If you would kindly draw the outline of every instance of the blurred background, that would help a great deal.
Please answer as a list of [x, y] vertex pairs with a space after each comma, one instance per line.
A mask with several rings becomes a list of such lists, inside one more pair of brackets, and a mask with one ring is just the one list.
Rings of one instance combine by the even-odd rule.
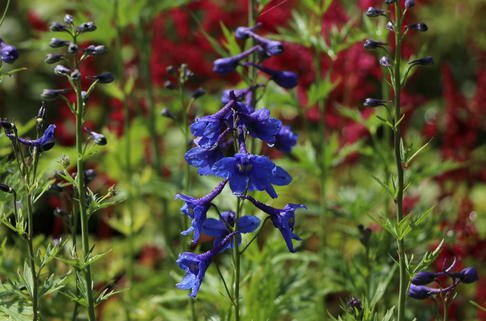
[[[122, 203], [99, 211], [89, 223], [97, 253], [113, 249], [94, 265], [96, 289], [123, 289], [127, 284], [127, 253], [134, 270], [129, 299], [117, 294], [99, 306], [100, 320], [121, 320], [128, 305], [134, 320], [189, 320], [186, 293], [174, 287], [182, 275], [173, 261], [187, 238], [180, 237], [180, 201], [173, 200], [175, 194], [183, 191], [184, 155], [189, 146], [180, 130], [184, 103], [193, 101], [189, 119], [219, 110], [222, 90], [244, 87], [237, 72], [224, 76], [212, 72], [212, 61], [231, 52], [233, 29], [248, 24], [248, 1], [199, 1], [103, 0], [66, 1], [54, 0], [14, 0], [0, 29], [0, 39], [19, 48], [20, 57], [14, 65], [4, 65], [2, 69], [28, 68], [0, 82], [0, 117], [12, 120], [27, 134], [34, 125], [43, 89], [62, 88], [67, 84], [52, 73], [53, 65], [44, 64], [50, 38], [60, 36], [47, 30], [51, 21], [61, 21], [66, 12], [74, 15], [77, 22], [95, 21], [98, 29], [86, 36], [87, 44], [105, 44], [110, 53], [86, 64], [82, 73], [94, 75], [111, 70], [117, 81], [98, 89], [88, 105], [86, 126], [107, 136], [108, 144], [91, 155], [87, 166], [96, 172], [89, 189], [102, 194], [115, 184]], [[382, 1], [327, 0], [329, 6], [322, 18], [311, 13], [312, 0], [259, 1], [259, 33], [284, 42], [285, 52], [264, 63], [268, 67], [293, 71], [299, 75], [299, 87], [289, 92], [269, 83], [261, 103], [299, 135], [298, 145], [287, 155], [263, 146], [263, 150], [295, 178], [290, 186], [277, 189], [281, 197], [272, 204], [303, 203], [310, 209], [297, 213], [296, 232], [305, 239], [294, 256], [287, 252], [278, 232], [267, 228], [244, 259], [242, 273], [247, 276], [243, 290], [244, 320], [332, 320], [351, 297], [373, 297], [380, 291], [379, 301], [391, 306], [398, 286], [393, 274], [394, 242], [373, 218], [379, 215], [392, 216], [394, 206], [371, 176], [382, 176], [394, 169], [389, 132], [376, 120], [377, 110], [361, 107], [365, 97], [388, 97], [377, 55], [362, 48], [364, 39], [389, 41], [384, 21], [370, 20], [362, 13], [370, 6], [382, 6]], [[402, 58], [406, 60], [432, 55], [436, 64], [416, 71], [409, 79], [401, 100], [406, 117], [402, 124], [406, 144], [418, 146], [430, 141], [425, 153], [412, 163], [406, 174], [411, 185], [405, 197], [406, 213], [423, 211], [435, 205], [423, 228], [410, 234], [406, 248], [419, 257], [445, 239], [445, 246], [431, 270], [457, 258], [457, 269], [474, 265], [480, 273], [480, 282], [462, 287], [450, 310], [450, 321], [486, 320], [486, 314], [469, 302], [486, 303], [486, 196], [486, 2], [482, 0], [440, 1], [420, 0], [408, 14], [407, 23], [424, 22], [430, 27], [426, 33], [408, 33]], [[47, 122], [56, 124], [56, 146], [42, 158], [43, 168], [52, 175], [62, 154], [74, 158], [74, 118], [63, 100], [47, 102]], [[34, 222], [40, 245], [66, 236], [62, 218], [53, 214], [54, 208], [69, 208], [69, 199], [62, 193], [49, 192], [37, 205]], [[216, 270], [209, 269], [196, 304], [201, 320], [224, 320], [227, 302]], [[315, 143], [323, 139], [328, 155], [325, 200], [322, 200]], [[409, 317], [431, 321], [435, 312], [434, 302], [409, 300]], [[19, 260], [14, 246], [2, 249], [0, 279], [6, 278]], [[213, 177], [198, 177], [193, 169], [191, 195], [203, 195], [218, 181]], [[58, 293], [45, 299], [53, 308], [45, 313], [58, 320], [68, 298]], [[169, 66], [179, 69], [183, 63], [194, 75], [181, 86]], [[2, 132], [0, 136], [0, 157], [6, 159], [10, 152], [9, 141]], [[359, 223], [372, 230], [369, 243], [360, 241]], [[210, 247], [211, 239], [204, 236], [196, 252]], [[322, 46], [316, 71], [314, 43]], [[319, 114], [317, 99], [326, 106], [323, 120]], [[206, 94], [193, 100], [193, 92], [203, 88]], [[50, 268], [57, 273], [64, 270], [61, 261]], [[316, 41], [315, 24], [321, 24], [322, 32]], [[229, 192], [226, 197], [221, 206], [231, 208]], [[319, 121], [324, 123], [325, 137], [319, 130]], [[0, 236], [9, 238], [7, 229], [1, 229]]]

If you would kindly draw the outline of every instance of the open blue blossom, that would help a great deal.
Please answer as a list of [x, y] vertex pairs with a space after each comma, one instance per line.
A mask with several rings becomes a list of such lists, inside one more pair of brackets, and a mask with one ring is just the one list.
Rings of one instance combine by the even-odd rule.
[[225, 58], [221, 58], [214, 61], [213, 71], [222, 74], [227, 74], [232, 72], [236, 70], [236, 68], [240, 63], [240, 61], [244, 59], [251, 54], [256, 51], [259, 51], [263, 49], [259, 46], [255, 46], [240, 54], [235, 56]]
[[201, 198], [196, 199], [190, 196], [185, 195], [181, 194], [176, 194], [175, 199], [182, 199], [185, 203], [181, 210], [182, 214], [183, 213], [192, 219], [191, 226], [185, 231], [180, 234], [187, 235], [192, 232], [194, 233], [193, 238], [193, 243], [197, 243], [199, 239], [203, 224], [206, 219], [206, 214], [208, 210], [213, 199], [221, 193], [225, 186], [228, 180], [226, 179], [219, 184], [207, 195]]
[[229, 179], [230, 187], [234, 194], [243, 194], [246, 190], [251, 191], [265, 191], [273, 198], [279, 197], [272, 185], [288, 185], [292, 179], [286, 171], [280, 167], [275, 165], [268, 157], [243, 153], [238, 153], [231, 157], [225, 157], [215, 163], [212, 168], [214, 175]]
[[186, 273], [182, 281], [176, 284], [177, 287], [184, 290], [191, 289], [190, 297], [195, 297], [198, 293], [201, 284], [204, 278], [206, 271], [215, 255], [221, 251], [227, 245], [230, 240], [237, 232], [233, 232], [226, 236], [221, 243], [206, 252], [201, 254], [197, 254], [190, 252], [186, 252], [179, 254], [178, 260], [176, 262]]
[[198, 145], [206, 149], [210, 149], [214, 147], [217, 143], [220, 136], [224, 131], [227, 127], [227, 119], [231, 114], [231, 108], [235, 105], [235, 101], [231, 99], [221, 110], [214, 114], [197, 118], [194, 123], [190, 125], [190, 130], [193, 135], [197, 137], [200, 137], [197, 142]]
[[250, 114], [246, 114], [240, 113], [238, 115], [239, 119], [239, 123], [244, 125], [249, 134], [252, 136], [270, 144], [274, 144], [276, 141], [276, 136], [279, 132], [282, 125], [281, 121], [274, 118], [270, 118], [270, 112], [267, 108], [262, 108]]
[[277, 209], [260, 202], [249, 196], [245, 195], [241, 195], [240, 197], [248, 200], [252, 202], [256, 207], [269, 215], [272, 222], [275, 227], [279, 229], [283, 237], [290, 252], [295, 252], [295, 250], [292, 243], [292, 239], [301, 241], [302, 239], [293, 233], [295, 222], [295, 210], [302, 208], [306, 208], [306, 206], [301, 204], [288, 204], [282, 209]]
[[[231, 231], [228, 227], [234, 227], [235, 221], [235, 213], [231, 211], [221, 213], [222, 219], [207, 218], [203, 224], [202, 232], [209, 236], [215, 237], [214, 242], [215, 247], [222, 242], [222, 241]], [[237, 227], [237, 231], [240, 233], [249, 233], [253, 232], [257, 229], [260, 224], [260, 219], [255, 216], [241, 216], [238, 222]], [[233, 241], [230, 241], [226, 247], [222, 248], [221, 252], [222, 251], [233, 247]], [[241, 242], [241, 235], [238, 235], [238, 246]]]
[[1, 53], [0, 51], [2, 61], [6, 63], [11, 64], [17, 60], [19, 56], [18, 52], [16, 47], [11, 45], [6, 44], [1, 38], [0, 40], [0, 45]]
[[54, 146], [55, 142], [54, 141], [54, 133], [56, 126], [57, 125], [52, 124], [48, 126], [48, 127], [40, 138], [35, 140], [26, 139], [22, 138], [18, 138], [18, 141], [23, 144], [29, 146], [36, 147], [40, 148], [41, 151], [46, 151], [50, 149]]
[[272, 80], [280, 86], [287, 89], [291, 89], [298, 85], [298, 77], [295, 73], [288, 71], [284, 71], [274, 70], [251, 62], [244, 65], [251, 65], [270, 76], [271, 81]]
[[187, 163], [193, 166], [198, 168], [198, 175], [213, 175], [211, 168], [216, 162], [224, 157], [222, 150], [218, 148], [212, 149], [207, 149], [199, 147], [195, 147], [185, 153], [184, 157]]

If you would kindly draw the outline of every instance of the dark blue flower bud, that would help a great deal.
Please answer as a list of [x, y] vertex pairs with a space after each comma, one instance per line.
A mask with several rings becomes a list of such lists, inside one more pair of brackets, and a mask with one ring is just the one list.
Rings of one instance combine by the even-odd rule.
[[91, 183], [89, 182], [93, 181], [97, 174], [95, 169], [88, 169], [84, 171], [85, 178], [85, 182], [87, 183]]
[[369, 98], [366, 98], [363, 104], [364, 107], [370, 107], [372, 108], [380, 106], [385, 106], [385, 104], [392, 102], [389, 100], [385, 100]]
[[68, 14], [67, 13], [64, 17], [64, 22], [67, 24], [72, 25], [74, 21], [74, 20], [73, 16], [72, 16]]
[[60, 193], [64, 191], [63, 187], [56, 183], [54, 183], [49, 187], [49, 191], [56, 193]]
[[433, 289], [425, 286], [412, 284], [409, 289], [408, 294], [410, 297], [421, 300], [428, 298], [433, 293]]
[[428, 30], [428, 26], [424, 23], [418, 23], [414, 24], [410, 24], [406, 26], [409, 29], [418, 31], [423, 32], [427, 31]]
[[66, 76], [70, 75], [72, 71], [68, 68], [62, 65], [57, 65], [54, 69], [54, 73], [57, 75], [62, 76]]
[[92, 131], [89, 129], [85, 127], [85, 131], [89, 134], [95, 143], [95, 144], [100, 145], [105, 145], [107, 144], [107, 140], [105, 136], [102, 134]]
[[391, 61], [387, 56], [383, 56], [379, 61], [380, 65], [384, 67], [390, 67], [392, 66], [392, 62]]
[[227, 74], [233, 72], [239, 64], [241, 60], [245, 58], [254, 52], [258, 50], [262, 50], [263, 49], [259, 46], [255, 46], [244, 52], [238, 55], [230, 57], [225, 58], [221, 58], [214, 61], [213, 71], [222, 74]]
[[244, 65], [250, 65], [255, 67], [270, 76], [272, 80], [280, 86], [287, 89], [291, 89], [298, 85], [298, 77], [295, 73], [288, 71], [280, 71], [271, 69], [254, 63], [247, 63]]
[[362, 310], [362, 303], [360, 299], [352, 297], [346, 304], [348, 304], [346, 305], [353, 309], [357, 309], [358, 311]]
[[64, 89], [44, 89], [41, 95], [42, 98], [48, 100], [56, 99], [57, 98], [61, 95], [69, 92], [73, 89], [69, 88], [66, 88]]
[[437, 273], [433, 273], [424, 271], [421, 271], [415, 275], [411, 282], [416, 285], [425, 285], [430, 283], [433, 282], [438, 275]]
[[15, 46], [8, 45], [1, 41], [1, 38], [0, 40], [1, 54], [1, 58], [3, 62], [10, 64], [14, 62], [18, 59], [19, 55], [17, 50]]
[[62, 60], [63, 59], [63, 55], [59, 54], [48, 54], [45, 59], [44, 62], [48, 64], [51, 64], [56, 63]]
[[371, 17], [377, 17], [381, 15], [383, 16], [387, 16], [386, 15], [385, 11], [382, 10], [377, 8], [371, 7], [370, 7], [367, 9], [366, 16]]
[[96, 46], [94, 45], [90, 45], [83, 50], [83, 52], [89, 55], [95, 56], [99, 56], [104, 54], [107, 52], [107, 48], [105, 46], [101, 45]]
[[69, 41], [60, 39], [58, 38], [51, 38], [50, 43], [49, 41], [49, 46], [53, 48], [58, 48], [67, 46], [71, 43]]
[[69, 217], [68, 211], [67, 213], [64, 209], [57, 207], [56, 207], [53, 212], [54, 215], [62, 218]]
[[434, 63], [433, 58], [434, 57], [428, 56], [430, 57], [426, 57], [414, 60], [409, 62], [410, 65], [429, 65]]
[[393, 32], [395, 31], [393, 23], [389, 21], [386, 25], [386, 29]]
[[405, 8], [408, 9], [414, 6], [415, 5], [415, 1], [413, 0], [406, 0], [405, 3]]
[[67, 30], [67, 27], [64, 25], [57, 22], [52, 22], [49, 28], [51, 30], [49, 31], [58, 32], [62, 32]]
[[0, 184], [0, 190], [7, 193], [13, 193], [15, 192], [14, 189], [13, 189], [9, 186], [5, 184], [1, 183]]
[[462, 270], [458, 273], [456, 273], [453, 275], [459, 278], [461, 282], [468, 284], [469, 283], [473, 283], [479, 280], [478, 273], [477, 275], [477, 270], [473, 267], [469, 267]]
[[27, 146], [36, 147], [40, 148], [41, 151], [46, 151], [50, 149], [54, 146], [55, 142], [54, 141], [54, 133], [56, 126], [52, 124], [48, 126], [48, 127], [40, 138], [34, 140], [22, 138], [18, 138], [18, 141], [23, 144]]
[[196, 99], [204, 95], [205, 93], [205, 91], [201, 88], [199, 88], [195, 90], [192, 95], [192, 98]]
[[174, 115], [166, 108], [165, 108], [161, 110], [160, 115], [167, 118], [174, 119], [175, 119]]
[[81, 74], [79, 70], [77, 69], [73, 71], [70, 75], [71, 79], [76, 81], [80, 80], [81, 76]]
[[164, 83], [164, 87], [167, 89], [172, 90], [177, 88], [175, 84], [171, 81], [170, 80], [166, 80]]
[[385, 0], [385, 4], [392, 4], [396, 2], [396, 0]]
[[363, 45], [364, 48], [370, 50], [382, 47], [386, 45], [386, 43], [381, 42], [368, 39], [368, 40], [365, 41]]
[[104, 84], [110, 83], [114, 81], [114, 77], [112, 73], [108, 72], [102, 74], [93, 76], [88, 76], [87, 78], [91, 79], [95, 79], [98, 80], [99, 83]]
[[77, 45], [73, 43], [69, 44], [69, 45], [67, 49], [67, 52], [70, 54], [74, 54], [78, 52], [78, 45]]
[[97, 28], [94, 22], [85, 22], [76, 27], [76, 29], [79, 33], [90, 32], [95, 31]]

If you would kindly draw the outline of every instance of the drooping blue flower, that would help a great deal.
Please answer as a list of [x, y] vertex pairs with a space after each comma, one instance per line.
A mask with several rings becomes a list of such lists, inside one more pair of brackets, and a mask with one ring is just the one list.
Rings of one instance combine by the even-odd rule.
[[200, 137], [197, 141], [198, 145], [206, 149], [210, 149], [214, 147], [217, 143], [220, 136], [228, 126], [227, 125], [227, 119], [231, 114], [231, 108], [235, 105], [235, 101], [231, 99], [221, 110], [214, 114], [201, 117], [196, 119], [194, 123], [190, 125], [190, 130], [193, 136]]
[[253, 32], [256, 28], [260, 26], [260, 24], [255, 25], [257, 26], [251, 27], [237, 27], [235, 34], [236, 38], [243, 39], [248, 39], [246, 38], [251, 37], [256, 41], [262, 46], [267, 56], [272, 56], [281, 54], [283, 52], [284, 48], [281, 42], [272, 40], [266, 38], [256, 34]]
[[190, 252], [186, 252], [179, 254], [178, 260], [176, 262], [186, 273], [182, 281], [176, 284], [177, 287], [184, 290], [191, 289], [190, 297], [195, 297], [198, 293], [201, 284], [204, 278], [206, 271], [215, 255], [221, 251], [228, 243], [234, 235], [239, 232], [233, 232], [226, 236], [221, 242], [221, 243], [206, 252], [201, 254], [197, 254]]
[[101, 84], [105, 84], [110, 83], [114, 81], [114, 77], [112, 73], [108, 72], [93, 76], [87, 76], [86, 78], [98, 80], [99, 83]]
[[28, 146], [41, 148], [39, 149], [42, 151], [46, 151], [50, 149], [54, 146], [55, 142], [54, 141], [54, 133], [56, 126], [57, 125], [52, 124], [48, 126], [48, 127], [45, 131], [41, 137], [35, 140], [26, 139], [22, 138], [18, 138], [18, 141], [23, 144]]
[[275, 165], [268, 157], [244, 153], [238, 153], [231, 157], [225, 157], [215, 163], [212, 168], [212, 171], [215, 176], [223, 177], [229, 179], [230, 187], [234, 194], [243, 194], [246, 190], [251, 191], [265, 191], [273, 198], [279, 197], [272, 185], [288, 185], [292, 179], [286, 171], [280, 167]]
[[213, 175], [211, 168], [216, 162], [224, 157], [222, 150], [218, 148], [211, 149], [207, 149], [199, 147], [194, 147], [185, 153], [184, 157], [187, 163], [193, 166], [198, 168], [197, 174], [202, 175]]
[[455, 289], [458, 283], [454, 282], [453, 284], [448, 287], [444, 288], [440, 288], [440, 289], [428, 287], [423, 285], [419, 285], [411, 284], [408, 292], [408, 296], [413, 297], [411, 298], [422, 300], [428, 298], [433, 295], [447, 292], [452, 291]]
[[281, 151], [286, 153], [290, 153], [292, 148], [296, 145], [298, 137], [299, 136], [290, 130], [292, 129], [288, 126], [283, 125], [280, 129], [280, 130], [276, 137], [275, 148], [276, 148]]
[[6, 63], [11, 64], [17, 60], [19, 56], [18, 52], [16, 47], [11, 45], [6, 44], [1, 38], [0, 40], [0, 45], [1, 53], [0, 51], [2, 61]]
[[280, 230], [283, 237], [290, 252], [295, 252], [292, 242], [293, 239], [302, 241], [302, 239], [293, 233], [295, 222], [295, 210], [302, 208], [306, 208], [306, 206], [301, 204], [288, 204], [282, 209], [277, 209], [260, 202], [256, 200], [250, 196], [242, 195], [238, 197], [246, 199], [250, 201], [258, 208], [269, 215], [272, 222], [275, 227]]
[[261, 46], [257, 45], [235, 56], [224, 58], [220, 58], [214, 61], [213, 71], [222, 74], [227, 74], [233, 72], [240, 63], [240, 61], [244, 59], [251, 54], [256, 51], [260, 51], [262, 50]]
[[468, 267], [455, 274], [454, 272], [453, 276], [458, 278], [461, 282], [466, 284], [473, 283], [479, 280], [479, 279], [477, 271], [474, 267]]
[[180, 234], [187, 235], [192, 232], [194, 232], [193, 239], [193, 243], [197, 243], [199, 239], [203, 224], [206, 219], [206, 214], [208, 210], [213, 199], [221, 193], [225, 186], [228, 180], [226, 179], [219, 184], [207, 195], [203, 197], [197, 199], [193, 197], [181, 194], [176, 194], [175, 199], [182, 199], [185, 203], [181, 210], [182, 214], [183, 213], [192, 219], [191, 226], [185, 231]]
[[270, 112], [267, 108], [262, 108], [250, 114], [238, 113], [239, 120], [239, 124], [243, 124], [250, 135], [261, 140], [270, 144], [275, 144], [276, 140], [276, 136], [279, 132], [282, 125], [281, 121], [274, 118], [270, 118]]
[[425, 285], [430, 283], [434, 281], [437, 276], [441, 275], [441, 273], [435, 273], [423, 271], [421, 271], [415, 275], [411, 282], [412, 284], [419, 285]]
[[41, 95], [42, 98], [47, 100], [51, 100], [60, 97], [60, 95], [68, 93], [73, 89], [71, 88], [65, 88], [63, 89], [44, 89]]
[[295, 73], [288, 71], [283, 71], [275, 70], [253, 63], [249, 62], [244, 65], [251, 65], [270, 76], [271, 81], [272, 80], [280, 86], [287, 89], [291, 89], [298, 85], [298, 77]]
[[[215, 237], [214, 242], [215, 247], [222, 242], [222, 241], [231, 231], [228, 227], [234, 227], [235, 221], [235, 213], [231, 211], [221, 213], [222, 219], [207, 218], [203, 224], [202, 232], [209, 236]], [[255, 216], [241, 216], [238, 222], [236, 231], [240, 233], [249, 233], [253, 232], [257, 229], [260, 224], [260, 219]], [[229, 244], [220, 251], [223, 251], [233, 247], [233, 240]], [[238, 235], [238, 246], [241, 242], [241, 235]]]

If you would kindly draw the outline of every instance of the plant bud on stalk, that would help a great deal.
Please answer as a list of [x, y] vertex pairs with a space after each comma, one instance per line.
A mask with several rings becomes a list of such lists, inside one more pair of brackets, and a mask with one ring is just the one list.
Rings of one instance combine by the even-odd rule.
[[44, 62], [48, 64], [51, 64], [56, 63], [62, 60], [64, 56], [60, 54], [48, 54], [45, 59]]
[[382, 16], [386, 16], [386, 12], [380, 9], [374, 8], [375, 7], [370, 7], [367, 9], [366, 16], [371, 17], [377, 17], [381, 15]]
[[9, 186], [5, 184], [1, 183], [0, 184], [0, 190], [7, 193], [13, 193], [15, 192], [14, 189], [13, 189]]
[[428, 26], [424, 23], [417, 23], [415, 24], [410, 24], [405, 27], [412, 30], [415, 30], [420, 32], [424, 32], [428, 30]]
[[52, 48], [59, 48], [68, 46], [70, 43], [69, 41], [60, 39], [58, 38], [51, 38], [50, 43], [49, 41], [49, 46]]
[[64, 25], [57, 22], [52, 22], [49, 28], [51, 30], [49, 31], [58, 32], [62, 32], [67, 30], [67, 27]]

